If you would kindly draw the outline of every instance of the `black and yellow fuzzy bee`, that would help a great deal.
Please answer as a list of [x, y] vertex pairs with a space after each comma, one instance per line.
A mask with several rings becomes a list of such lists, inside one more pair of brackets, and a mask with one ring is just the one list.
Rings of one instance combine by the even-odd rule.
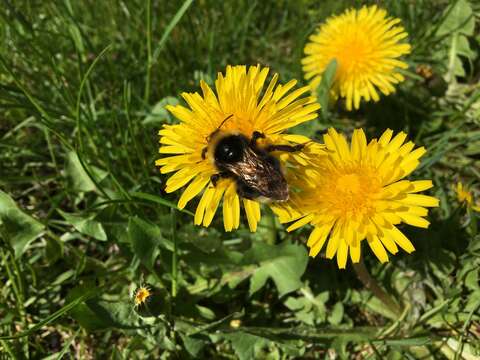
[[248, 199], [260, 201], [286, 201], [289, 197], [289, 190], [279, 160], [270, 153], [276, 151], [293, 152], [300, 151], [304, 145], [300, 144], [295, 146], [270, 144], [264, 147], [259, 146], [258, 139], [265, 138], [265, 134], [255, 131], [250, 138], [237, 131], [220, 130], [224, 123], [234, 115], [230, 115], [222, 121], [218, 129], [208, 136], [207, 140], [208, 146], [201, 151], [203, 160], [209, 154], [218, 172], [210, 178], [214, 187], [220, 178], [230, 178], [235, 181], [237, 194], [241, 197]]

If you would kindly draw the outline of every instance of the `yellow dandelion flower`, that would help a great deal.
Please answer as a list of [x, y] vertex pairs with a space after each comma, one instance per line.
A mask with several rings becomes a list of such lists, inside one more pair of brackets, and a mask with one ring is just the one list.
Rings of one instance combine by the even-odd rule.
[[405, 143], [406, 134], [402, 132], [392, 138], [393, 132], [387, 129], [379, 139], [374, 139], [368, 144], [363, 130], [355, 129], [350, 146], [343, 135], [338, 134], [335, 130], [330, 129], [324, 137], [326, 147], [325, 156], [320, 156], [315, 167], [304, 167], [303, 174], [298, 174], [288, 179], [300, 192], [292, 193], [290, 201], [271, 205], [282, 222], [296, 221], [286, 230], [290, 231], [311, 223], [314, 227], [308, 239], [307, 245], [310, 249], [310, 256], [315, 257], [327, 242], [326, 257], [331, 259], [336, 255], [339, 268], [345, 268], [348, 254], [354, 263], [360, 262], [361, 241], [366, 239], [370, 248], [382, 263], [388, 261], [387, 251], [393, 254], [398, 253], [398, 246], [409, 253], [415, 249], [409, 240], [397, 227], [401, 222], [418, 227], [427, 228], [429, 223], [425, 218], [428, 212], [427, 207], [436, 207], [440, 203], [436, 198], [418, 193], [432, 187], [432, 181], [428, 180], [411, 181], [402, 179], [414, 171], [419, 164], [419, 158], [427, 151], [422, 147], [414, 149], [414, 143], [410, 141]]
[[401, 56], [410, 53], [411, 47], [406, 43], [399, 42], [408, 36], [403, 27], [399, 25], [401, 19], [388, 17], [386, 11], [374, 6], [363, 6], [360, 10], [348, 9], [341, 15], [331, 17], [309, 38], [310, 42], [306, 44], [304, 51], [306, 56], [302, 61], [305, 78], [310, 81], [310, 86], [314, 92], [320, 83], [322, 74], [330, 62], [336, 58], [337, 68], [331, 92], [335, 98], [339, 97], [346, 98], [346, 106], [348, 110], [358, 109], [362, 98], [366, 101], [379, 101], [378, 91], [386, 95], [395, 92], [394, 85], [405, 79], [396, 69], [406, 69], [408, 65], [397, 58]]
[[[258, 141], [265, 144], [298, 144], [309, 140], [302, 136], [283, 134], [286, 129], [317, 117], [316, 111], [320, 106], [310, 97], [300, 97], [309, 92], [308, 86], [293, 90], [297, 80], [292, 80], [284, 85], [277, 85], [278, 74], [274, 74], [265, 90], [264, 87], [269, 69], [258, 66], [228, 66], [225, 75], [219, 73], [215, 83], [215, 92], [204, 82], [199, 83], [203, 93], [182, 93], [189, 108], [179, 105], [166, 107], [182, 123], [173, 125], [165, 125], [159, 133], [161, 146], [159, 152], [168, 156], [155, 161], [160, 168], [161, 173], [174, 173], [167, 181], [165, 190], [170, 193], [186, 186], [178, 202], [178, 208], [184, 208], [187, 203], [203, 191], [195, 213], [194, 223], [198, 225], [209, 226], [223, 198], [223, 221], [226, 232], [238, 228], [240, 217], [240, 205], [243, 203], [250, 230], [255, 231], [261, 215], [259, 202], [239, 197], [236, 190], [235, 181], [229, 178], [220, 179], [215, 185], [211, 182], [211, 177], [219, 172], [216, 168], [210, 150], [206, 155], [204, 151], [208, 146], [211, 135], [221, 127], [221, 131], [236, 133], [251, 138], [255, 131], [262, 133], [266, 137]], [[301, 160], [302, 154], [294, 155]]]
[[460, 203], [465, 205], [466, 207], [475, 211], [480, 212], [480, 203], [479, 205], [475, 205], [473, 195], [471, 189], [467, 186], [460, 182], [457, 182], [455, 190], [456, 191], [457, 199]]
[[152, 295], [152, 294], [151, 290], [149, 286], [144, 285], [139, 287], [135, 290], [133, 297], [134, 303], [136, 307], [140, 306], [146, 303]]

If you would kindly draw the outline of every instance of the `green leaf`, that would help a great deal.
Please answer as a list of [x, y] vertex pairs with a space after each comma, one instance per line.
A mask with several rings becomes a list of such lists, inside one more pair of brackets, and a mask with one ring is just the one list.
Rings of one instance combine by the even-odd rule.
[[111, 328], [134, 328], [138, 326], [136, 322], [135, 322], [137, 318], [133, 310], [133, 305], [121, 302], [109, 302], [97, 299], [95, 300], [91, 300], [79, 305], [70, 311], [70, 315], [77, 320], [82, 327], [90, 331], [95, 330]]
[[344, 310], [343, 304], [341, 302], [337, 302], [334, 306], [332, 310], [332, 311], [328, 317], [328, 321], [333, 325], [339, 325], [341, 322], [343, 318]]
[[208, 320], [213, 320], [216, 318], [215, 314], [212, 310], [207, 307], [196, 304], [195, 307], [198, 311], [199, 315]]
[[29, 244], [35, 239], [43, 234], [44, 225], [39, 222], [19, 209], [13, 199], [7, 194], [0, 190], [0, 234], [10, 244], [14, 251], [16, 258], [19, 258], [24, 252]]
[[476, 55], [475, 51], [472, 50], [468, 39], [466, 36], [459, 36], [457, 46], [457, 52], [458, 54], [470, 59], [474, 59]]
[[473, 291], [479, 289], [479, 274], [477, 270], [476, 269], [474, 270], [469, 272], [466, 277], [465, 279], [465, 283], [466, 287]]
[[158, 126], [166, 122], [171, 123], [173, 119], [172, 115], [164, 108], [168, 105], [175, 105], [179, 104], [179, 100], [175, 97], [167, 96], [159, 101], [159, 102], [155, 104], [151, 111], [145, 118], [142, 122], [143, 125], [151, 125]]
[[[113, 327], [118, 328], [136, 328], [138, 325], [138, 317], [134, 311], [133, 304], [127, 296], [125, 302], [103, 300], [98, 297], [99, 293], [99, 288], [92, 282], [90, 282], [71, 289], [67, 295], [67, 301], [74, 303], [78, 303], [78, 299], [83, 299], [86, 294], [90, 294], [89, 299], [75, 307], [70, 310], [70, 315], [83, 327], [88, 330], [92, 330], [105, 329]], [[96, 293], [97, 297], [93, 297]]]
[[93, 299], [86, 302], [86, 303], [90, 310], [94, 313], [98, 320], [102, 322], [104, 327], [127, 328], [134, 328], [138, 327], [137, 319], [138, 319], [133, 310], [133, 304], [129, 302], [109, 301], [97, 299]]
[[268, 278], [272, 278], [281, 296], [297, 289], [302, 285], [300, 279], [306, 268], [308, 260], [308, 255], [305, 247], [285, 242], [279, 245], [269, 245], [258, 241], [246, 254], [244, 261], [248, 263], [258, 263], [258, 268], [254, 270], [250, 283], [249, 295], [253, 294], [264, 286]]
[[287, 298], [284, 304], [291, 310], [295, 312], [295, 317], [300, 321], [310, 325], [318, 324], [324, 322], [326, 318], [326, 312], [325, 302], [328, 301], [329, 295], [328, 291], [321, 292], [316, 296], [312, 293], [311, 289], [307, 287], [302, 287], [299, 292], [301, 292], [303, 296], [297, 297], [291, 297]]
[[242, 360], [255, 359], [255, 345], [258, 343], [264, 343], [266, 340], [260, 337], [240, 331], [233, 334], [225, 334], [224, 338], [230, 341], [235, 352], [239, 359]]
[[383, 316], [392, 319], [390, 320], [394, 320], [398, 319], [398, 315], [393, 312], [387, 307], [386, 307], [384, 303], [377, 298], [375, 297], [371, 297], [366, 303], [366, 307], [372, 311], [373, 311]]
[[416, 337], [401, 339], [395, 339], [375, 340], [371, 342], [375, 344], [375, 345], [379, 345], [382, 344], [394, 347], [401, 347], [422, 346], [432, 342], [431, 338], [427, 336], [419, 336], [421, 337]]
[[[96, 190], [96, 186], [82, 165], [79, 158], [77, 153], [73, 151], [69, 151], [66, 157], [66, 166], [65, 171], [69, 180], [71, 187], [76, 191], [83, 192], [87, 192]], [[99, 182], [107, 176], [107, 172], [97, 167], [93, 166], [89, 166], [89, 170], [92, 176], [94, 176], [96, 181]]]
[[93, 220], [94, 215], [89, 217], [84, 217], [80, 215], [68, 213], [62, 211], [58, 209], [58, 211], [64, 218], [68, 223], [72, 225], [75, 229], [81, 233], [92, 237], [98, 240], [104, 241], [108, 240], [102, 224], [100, 222]]
[[455, 76], [465, 76], [465, 71], [463, 65], [458, 55], [465, 56], [473, 61], [473, 57], [475, 54], [470, 48], [469, 42], [466, 36], [473, 36], [475, 23], [472, 9], [467, 0], [458, 0], [447, 8], [444, 13], [443, 21], [436, 32], [437, 37], [444, 38], [444, 44], [449, 47], [448, 54], [448, 71], [446, 75], [447, 82], [451, 83], [455, 83]]
[[321, 81], [317, 90], [317, 97], [318, 101], [321, 106], [322, 115], [325, 119], [328, 115], [328, 108], [330, 97], [330, 90], [333, 84], [338, 64], [336, 59], [333, 59], [327, 66], [321, 77]]
[[197, 358], [198, 358], [200, 352], [203, 348], [205, 345], [205, 341], [180, 333], [180, 337], [181, 337], [186, 350], [192, 357]]
[[453, 33], [461, 33], [469, 36], [474, 34], [475, 21], [472, 9], [468, 1], [464, 0], [459, 0], [454, 3], [447, 8], [444, 13], [444, 19], [441, 25], [438, 29], [436, 35], [441, 36], [449, 35]]
[[155, 259], [159, 252], [159, 245], [173, 252], [173, 246], [169, 240], [163, 238], [159, 227], [152, 223], [141, 219], [136, 216], [130, 218], [128, 224], [128, 234], [133, 251], [144, 265], [148, 268], [152, 270]]
[[46, 258], [49, 263], [49, 264], [53, 264], [63, 256], [63, 244], [61, 240], [57, 238], [54, 239], [50, 237], [46, 238], [46, 246], [45, 248]]

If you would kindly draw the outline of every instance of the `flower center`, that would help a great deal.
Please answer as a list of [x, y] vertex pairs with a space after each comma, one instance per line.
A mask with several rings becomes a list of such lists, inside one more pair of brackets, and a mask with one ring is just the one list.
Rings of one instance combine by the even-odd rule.
[[345, 36], [344, 42], [339, 47], [337, 51], [336, 57], [339, 63], [339, 76], [347, 76], [364, 70], [368, 65], [369, 58], [374, 51], [371, 40], [366, 37], [364, 33], [356, 32]]
[[339, 218], [365, 215], [369, 216], [375, 213], [375, 205], [378, 193], [381, 191], [381, 183], [374, 170], [368, 167], [356, 165], [352, 168], [340, 169], [329, 174], [327, 182], [322, 186], [320, 190], [325, 202], [324, 206], [326, 211], [334, 214]]
[[347, 175], [342, 175], [338, 180], [336, 185], [337, 191], [342, 192], [351, 196], [358, 193], [360, 188], [360, 180], [358, 175], [356, 174], [345, 174]]

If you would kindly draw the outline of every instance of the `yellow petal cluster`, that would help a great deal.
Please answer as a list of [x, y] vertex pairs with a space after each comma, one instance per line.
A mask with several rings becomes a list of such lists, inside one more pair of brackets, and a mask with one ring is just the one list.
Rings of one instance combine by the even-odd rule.
[[[228, 66], [225, 74], [219, 73], [215, 83], [215, 91], [204, 82], [200, 83], [201, 93], [183, 93], [182, 96], [187, 104], [166, 107], [181, 123], [165, 126], [159, 131], [161, 145], [159, 152], [164, 156], [155, 162], [162, 174], [173, 173], [167, 181], [165, 190], [169, 193], [185, 188], [178, 202], [179, 208], [183, 208], [196, 196], [201, 195], [195, 214], [194, 221], [197, 225], [209, 226], [223, 199], [222, 207], [224, 227], [227, 232], [239, 227], [240, 219], [240, 205], [243, 204], [251, 232], [255, 231], [261, 215], [259, 202], [240, 198], [237, 193], [235, 183], [232, 179], [221, 179], [214, 187], [210, 180], [211, 176], [218, 172], [211, 158], [202, 159], [202, 150], [208, 146], [209, 136], [218, 129], [224, 120], [229, 118], [222, 126], [222, 130], [237, 132], [250, 138], [255, 130], [266, 135], [265, 142], [286, 144], [305, 143], [309, 138], [283, 133], [289, 128], [317, 117], [316, 111], [320, 106], [310, 97], [301, 97], [310, 90], [306, 87], [295, 89], [296, 80], [292, 80], [283, 85], [278, 83], [278, 74], [274, 74], [265, 89], [269, 69], [258, 66]], [[304, 154], [300, 153], [294, 155], [300, 162]]]
[[480, 212], [480, 203], [476, 204], [474, 203], [474, 199], [473, 194], [470, 188], [462, 183], [461, 182], [457, 182], [455, 190], [456, 191], [457, 199], [460, 203], [464, 205], [468, 208], [474, 210], [472, 211]]
[[386, 130], [379, 139], [374, 139], [368, 143], [363, 130], [355, 130], [350, 145], [345, 137], [332, 129], [324, 137], [326, 148], [325, 155], [317, 157], [316, 166], [307, 166], [303, 168], [303, 174], [296, 174], [288, 179], [299, 191], [292, 194], [289, 202], [273, 204], [272, 208], [282, 222], [294, 222], [287, 230], [291, 231], [307, 224], [313, 225], [307, 244], [313, 257], [317, 255], [326, 244], [326, 257], [332, 259], [335, 255], [339, 268], [345, 268], [349, 256], [354, 264], [360, 260], [362, 240], [366, 240], [370, 248], [381, 262], [389, 261], [388, 252], [396, 255], [399, 247], [409, 253], [414, 251], [414, 246], [398, 227], [402, 223], [426, 229], [430, 224], [425, 218], [428, 213], [427, 207], [437, 207], [439, 202], [436, 198], [419, 193], [432, 187], [432, 182], [428, 180], [409, 181], [404, 178], [413, 172], [420, 163], [419, 159], [426, 151], [423, 147], [415, 148], [414, 142], [406, 141], [406, 134], [402, 132], [394, 136], [391, 130]]
[[139, 306], [145, 304], [152, 295], [152, 293], [150, 287], [146, 286], [141, 286], [136, 289], [133, 296], [135, 306]]
[[409, 44], [400, 42], [408, 36], [400, 24], [400, 19], [388, 17], [386, 11], [374, 6], [363, 6], [360, 10], [350, 9], [340, 15], [328, 18], [309, 39], [304, 50], [306, 56], [302, 60], [305, 76], [314, 92], [320, 83], [323, 73], [330, 62], [336, 58], [337, 66], [332, 92], [333, 96], [346, 99], [346, 108], [350, 110], [359, 108], [361, 99], [379, 101], [379, 92], [387, 95], [395, 91], [395, 85], [404, 80], [403, 75], [397, 70], [407, 68], [407, 64], [397, 58], [410, 52], [411, 48]]

